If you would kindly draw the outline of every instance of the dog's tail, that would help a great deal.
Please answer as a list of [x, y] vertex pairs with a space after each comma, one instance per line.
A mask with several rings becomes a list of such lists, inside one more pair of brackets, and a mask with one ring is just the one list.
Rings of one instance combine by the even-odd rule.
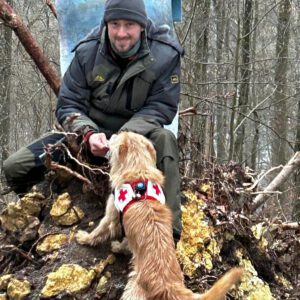
[[243, 274], [243, 270], [240, 268], [234, 268], [229, 271], [222, 277], [205, 293], [196, 297], [195, 296], [195, 300], [223, 300], [226, 294], [234, 284], [236, 284], [241, 278]]

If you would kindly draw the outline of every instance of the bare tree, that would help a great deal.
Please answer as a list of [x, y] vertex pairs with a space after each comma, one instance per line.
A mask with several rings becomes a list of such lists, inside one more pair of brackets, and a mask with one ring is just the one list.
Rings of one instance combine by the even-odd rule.
[[287, 97], [287, 80], [289, 47], [290, 31], [291, 4], [290, 0], [283, 0], [279, 6], [279, 12], [277, 29], [277, 33], [276, 56], [277, 60], [275, 68], [275, 77], [274, 79], [276, 87], [273, 102], [273, 108], [272, 127], [279, 136], [274, 137], [272, 144], [272, 165], [284, 164], [286, 162], [287, 152], [287, 145], [285, 141], [287, 137], [287, 132], [288, 128], [287, 121], [287, 116], [288, 108], [286, 99]]
[[245, 0], [243, 10], [243, 25], [241, 41], [241, 69], [240, 67], [241, 76], [240, 93], [238, 107], [238, 111], [239, 113], [237, 117], [236, 128], [236, 135], [234, 151], [234, 155], [235, 159], [241, 162], [243, 161], [243, 154], [245, 138], [245, 125], [243, 121], [245, 115], [249, 108], [249, 84], [251, 76], [251, 68], [250, 64], [251, 50], [251, 30], [252, 26], [253, 4], [253, 0]]
[[[12, 61], [12, 33], [11, 29], [3, 24], [0, 24], [0, 39], [4, 42], [0, 44], [0, 100], [0, 109], [1, 113], [0, 120], [0, 138], [1, 142], [0, 149], [1, 153], [0, 154], [1, 159], [0, 162], [0, 170], [2, 170], [3, 161], [8, 157], [9, 142], [10, 130], [10, 103], [11, 99], [10, 94], [11, 69]], [[7, 2], [12, 6], [12, 0]]]

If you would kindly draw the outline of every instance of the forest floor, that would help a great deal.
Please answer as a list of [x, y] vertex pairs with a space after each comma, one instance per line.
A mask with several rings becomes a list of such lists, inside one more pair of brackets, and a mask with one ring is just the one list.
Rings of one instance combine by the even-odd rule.
[[[127, 282], [127, 276], [130, 270], [130, 255], [111, 253], [110, 242], [94, 247], [79, 245], [74, 238], [76, 231], [80, 229], [91, 231], [103, 216], [105, 200], [109, 192], [107, 175], [100, 173], [92, 179], [102, 183], [96, 190], [89, 187], [79, 179], [61, 170], [50, 171], [47, 179], [21, 198], [10, 195], [0, 198], [0, 215], [0, 299], [119, 299]], [[182, 189], [183, 233], [180, 241], [177, 245], [177, 255], [185, 275], [186, 285], [196, 292], [204, 292], [227, 270], [235, 266], [242, 266], [245, 270], [242, 282], [228, 294], [228, 299], [254, 299], [258, 300], [279, 299], [300, 299], [300, 230], [285, 227], [284, 222], [278, 219], [270, 220], [258, 214], [251, 215], [248, 208], [252, 198], [250, 194], [245, 192], [245, 187], [253, 184], [253, 178], [237, 164], [215, 165], [207, 168], [196, 178], [183, 178]]]

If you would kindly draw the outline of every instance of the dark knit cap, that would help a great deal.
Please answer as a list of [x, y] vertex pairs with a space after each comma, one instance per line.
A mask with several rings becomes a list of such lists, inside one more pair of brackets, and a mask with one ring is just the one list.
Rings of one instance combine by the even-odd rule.
[[118, 19], [122, 19], [134, 21], [140, 24], [145, 28], [147, 24], [147, 16], [144, 1], [142, 0], [107, 0], [105, 4], [104, 21], [107, 22]]

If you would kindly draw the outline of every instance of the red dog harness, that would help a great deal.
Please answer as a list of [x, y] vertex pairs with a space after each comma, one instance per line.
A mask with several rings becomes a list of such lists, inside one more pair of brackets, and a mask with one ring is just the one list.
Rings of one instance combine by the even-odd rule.
[[120, 188], [116, 188], [114, 192], [114, 202], [117, 209], [124, 214], [127, 210], [133, 203], [137, 201], [148, 200], [153, 200], [158, 201], [163, 204], [165, 204], [165, 197], [162, 189], [160, 185], [147, 180], [140, 180], [142, 181], [131, 182], [123, 184]]

